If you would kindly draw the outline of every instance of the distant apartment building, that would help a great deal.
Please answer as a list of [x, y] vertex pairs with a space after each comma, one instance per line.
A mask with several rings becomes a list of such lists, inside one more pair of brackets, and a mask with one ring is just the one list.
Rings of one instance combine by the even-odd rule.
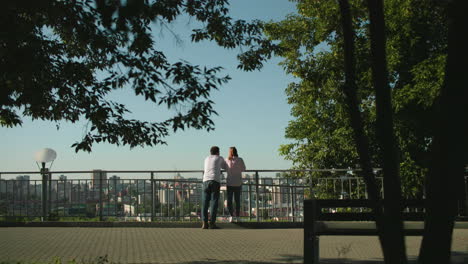
[[176, 198], [176, 193], [174, 189], [161, 189], [163, 190], [159, 190], [157, 195], [158, 199], [158, 201], [162, 204], [172, 204], [175, 202]]
[[30, 188], [30, 176], [26, 175], [21, 175], [19, 176], [18, 176], [14, 179], [10, 179], [5, 181], [1, 180], [0, 192], [10, 194], [8, 195], [13, 195], [14, 199], [22, 200], [24, 199], [28, 199], [25, 197], [29, 194]]
[[16, 180], [19, 181], [25, 181], [29, 182], [30, 180], [30, 176], [28, 175], [20, 175], [16, 177]]
[[137, 199], [137, 203], [138, 205], [142, 205], [146, 204], [151, 203], [151, 193], [146, 193], [144, 194], [138, 194]]
[[72, 183], [71, 181], [67, 181], [67, 176], [63, 175], [60, 175], [58, 179], [53, 179], [51, 182], [52, 199], [55, 200], [59, 199], [57, 200], [67, 201], [71, 202], [72, 194]]
[[120, 191], [123, 189], [122, 181], [121, 178], [115, 175], [114, 175], [109, 178], [109, 188], [110, 190], [119, 192]]
[[0, 179], [0, 194], [6, 194], [7, 190], [7, 181], [4, 179]]
[[87, 183], [85, 182], [74, 182], [76, 183], [72, 185], [71, 200], [73, 202], [83, 203], [86, 202], [87, 196], [89, 189], [89, 187]]
[[259, 184], [261, 184], [265, 186], [266, 189], [267, 187], [267, 189], [271, 187], [272, 184], [273, 186], [273, 178], [260, 178], [259, 180]]
[[191, 203], [194, 203], [201, 202], [202, 194], [202, 185], [198, 183], [199, 179], [197, 178], [188, 178], [186, 183], [186, 187], [185, 200], [188, 201], [190, 200]]
[[93, 171], [91, 174], [91, 188], [94, 189], [100, 189], [101, 187], [100, 185], [102, 181], [102, 188], [107, 187], [107, 172], [103, 170], [93, 170]]
[[202, 196], [202, 192], [201, 187], [200, 187], [196, 186], [198, 187], [192, 188], [190, 189], [188, 194], [188, 198], [186, 199], [189, 199], [191, 203], [196, 203], [201, 201]]
[[282, 186], [278, 187], [274, 187], [272, 191], [273, 195], [272, 196], [272, 201], [276, 207], [282, 207], [287, 206], [287, 204], [291, 202], [292, 198], [291, 188], [286, 186]]
[[132, 188], [138, 192], [145, 192], [145, 190], [150, 190], [151, 185], [149, 181], [143, 179], [139, 179], [134, 181], [134, 184]]
[[135, 211], [135, 206], [128, 204], [124, 204], [123, 207], [124, 214], [127, 216], [133, 216], [137, 213]]
[[16, 177], [16, 184], [17, 191], [24, 192], [25, 194], [28, 190], [30, 183], [30, 176], [28, 175], [21, 175]]

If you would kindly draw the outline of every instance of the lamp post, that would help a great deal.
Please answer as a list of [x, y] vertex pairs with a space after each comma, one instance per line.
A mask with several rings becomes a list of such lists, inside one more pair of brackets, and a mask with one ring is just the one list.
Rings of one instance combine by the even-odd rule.
[[[56, 152], [52, 149], [48, 148], [45, 148], [35, 153], [35, 159], [37, 164], [41, 163], [40, 171], [42, 178], [42, 190], [41, 194], [42, 210], [42, 214], [41, 221], [45, 221], [48, 213], [47, 206], [47, 199], [48, 183], [51, 179], [51, 176], [49, 170], [52, 166], [53, 162], [57, 156]], [[50, 162], [51, 164], [48, 169], [45, 164]]]

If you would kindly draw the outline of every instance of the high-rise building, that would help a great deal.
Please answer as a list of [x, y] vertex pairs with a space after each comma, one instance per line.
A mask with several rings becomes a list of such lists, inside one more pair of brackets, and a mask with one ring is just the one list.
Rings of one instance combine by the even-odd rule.
[[201, 186], [194, 186], [189, 190], [187, 200], [188, 198], [191, 202], [192, 203], [197, 203], [201, 201], [202, 195], [202, 190]]
[[17, 176], [15, 180], [14, 191], [16, 194], [18, 199], [23, 199], [28, 195], [29, 195], [28, 191], [30, 183], [30, 176], [28, 175], [19, 175], [21, 176]]
[[63, 175], [59, 175], [59, 180], [54, 180], [52, 183], [52, 191], [56, 192], [56, 194], [55, 198], [57, 198], [60, 200], [67, 201], [71, 202], [72, 196], [72, 183], [71, 181], [67, 181], [67, 176]]
[[95, 170], [93, 170], [93, 172], [91, 174], [92, 179], [91, 184], [91, 188], [95, 189], [99, 189], [101, 188], [100, 183], [102, 182], [103, 187], [107, 186], [107, 172], [103, 170], [97, 169]]
[[28, 175], [20, 175], [16, 177], [16, 180], [21, 181], [28, 181], [30, 180], [30, 176]]
[[7, 181], [4, 179], [0, 179], [0, 194], [8, 192], [6, 191], [7, 189]]
[[273, 179], [271, 178], [260, 178], [259, 181], [260, 184], [267, 185], [273, 185]]
[[121, 191], [122, 189], [122, 183], [121, 178], [115, 175], [114, 175], [109, 178], [109, 186], [111, 190], [116, 191]]
[[158, 191], [158, 199], [161, 204], [173, 204], [175, 201], [176, 197], [176, 193], [174, 189], [163, 189]]

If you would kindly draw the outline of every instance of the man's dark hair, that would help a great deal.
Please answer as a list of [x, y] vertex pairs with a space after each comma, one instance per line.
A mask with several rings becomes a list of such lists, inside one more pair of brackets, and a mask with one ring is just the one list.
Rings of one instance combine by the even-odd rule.
[[210, 151], [211, 155], [219, 155], [220, 152], [219, 147], [215, 146], [211, 147]]

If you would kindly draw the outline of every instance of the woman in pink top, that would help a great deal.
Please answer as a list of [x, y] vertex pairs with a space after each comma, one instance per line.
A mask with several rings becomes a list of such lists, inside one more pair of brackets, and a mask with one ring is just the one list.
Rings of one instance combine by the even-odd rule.
[[[228, 165], [226, 182], [227, 188], [228, 197], [227, 204], [230, 215], [231, 217], [230, 222], [234, 216], [239, 217], [240, 213], [240, 197], [242, 185], [242, 173], [246, 168], [244, 162], [242, 158], [238, 157], [237, 149], [234, 147], [230, 147], [228, 157], [226, 160], [227, 165]], [[236, 204], [235, 216], [233, 209], [233, 197]]]

